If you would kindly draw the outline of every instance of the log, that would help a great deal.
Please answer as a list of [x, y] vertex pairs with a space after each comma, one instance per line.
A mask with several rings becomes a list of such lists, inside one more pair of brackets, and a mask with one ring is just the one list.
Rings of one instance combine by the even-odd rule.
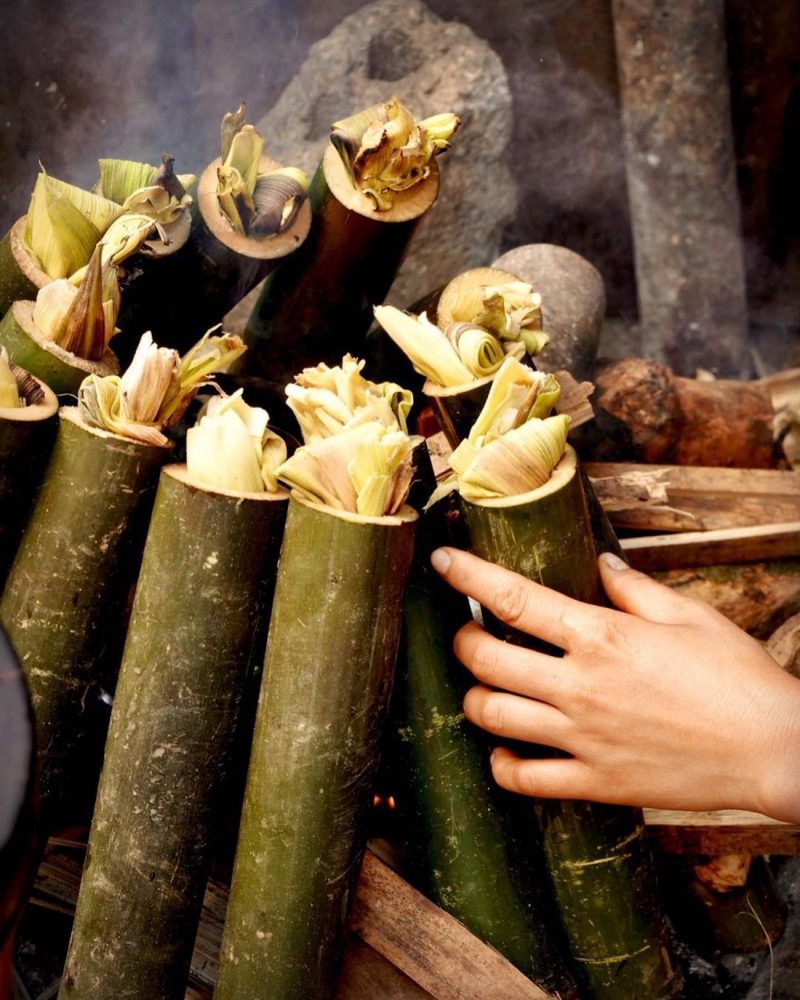
[[758, 638], [766, 638], [788, 617], [800, 611], [800, 560], [769, 561], [740, 565], [730, 564], [675, 570], [655, 574], [655, 578], [684, 595], [706, 601], [740, 627]]
[[738, 853], [752, 853], [782, 855], [800, 855], [800, 825], [785, 823], [754, 812], [736, 810], [692, 811], [645, 809], [644, 814], [648, 836], [663, 851], [670, 854], [711, 855]]
[[657, 462], [681, 465], [714, 465], [744, 468], [774, 468], [773, 425], [774, 412], [770, 388], [761, 383], [730, 380], [702, 381], [679, 377], [662, 363], [641, 358], [624, 358], [602, 361], [594, 375], [596, 390], [593, 399], [597, 420], [584, 433], [578, 446], [583, 458], [598, 461], [626, 461]]

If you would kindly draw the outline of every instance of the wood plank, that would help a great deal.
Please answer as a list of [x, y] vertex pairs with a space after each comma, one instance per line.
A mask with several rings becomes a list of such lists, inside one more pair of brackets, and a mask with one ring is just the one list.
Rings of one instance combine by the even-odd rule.
[[456, 920], [436, 906], [369, 852], [365, 856], [351, 918], [351, 928], [365, 941], [438, 1000], [484, 1000], [488, 997], [502, 997], [506, 1000], [546, 1000], [550, 995], [530, 981], [495, 950], [481, 942]]
[[784, 823], [757, 813], [733, 810], [699, 812], [644, 809], [645, 819], [648, 834], [661, 849], [668, 853], [702, 854], [747, 853], [797, 856], [800, 852], [800, 825]]
[[630, 474], [648, 474], [658, 477], [659, 484], [666, 490], [667, 502], [664, 506], [638, 503], [622, 509], [601, 497], [613, 525], [619, 529], [664, 532], [720, 529], [800, 520], [800, 472], [785, 470], [752, 470], [706, 467], [651, 465], [632, 463], [588, 463], [586, 467], [591, 479], [608, 484], [607, 490], [617, 481], [623, 483]]
[[337, 985], [336, 1000], [426, 1000], [430, 1000], [431, 995], [355, 935], [349, 941], [342, 970]]
[[623, 550], [634, 567], [645, 572], [730, 563], [751, 562], [800, 556], [800, 520], [788, 523], [671, 534], [630, 538], [621, 540]]

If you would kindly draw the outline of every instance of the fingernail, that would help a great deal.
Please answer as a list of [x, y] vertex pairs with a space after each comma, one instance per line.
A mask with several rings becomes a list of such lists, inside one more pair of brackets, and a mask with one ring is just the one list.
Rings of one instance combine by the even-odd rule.
[[431, 563], [435, 570], [441, 574], [445, 574], [451, 565], [451, 559], [450, 555], [446, 549], [440, 548], [434, 551], [431, 556]]
[[621, 558], [612, 552], [605, 552], [600, 555], [600, 559], [607, 568], [613, 570], [625, 570], [629, 569], [629, 565]]

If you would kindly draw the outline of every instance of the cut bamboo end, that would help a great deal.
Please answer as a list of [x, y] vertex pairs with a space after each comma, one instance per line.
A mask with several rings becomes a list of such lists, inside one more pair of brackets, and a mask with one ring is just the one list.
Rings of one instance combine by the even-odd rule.
[[494, 379], [494, 373], [489, 376], [456, 386], [445, 387], [434, 382], [430, 379], [426, 379], [423, 385], [423, 392], [428, 396], [432, 398], [448, 398], [461, 395], [472, 392], [482, 387], [489, 387]]
[[389, 223], [407, 222], [421, 217], [434, 203], [438, 195], [440, 176], [438, 166], [435, 161], [431, 161], [429, 177], [404, 191], [393, 193], [394, 202], [391, 208], [385, 211], [377, 211], [374, 200], [355, 187], [352, 180], [335, 148], [329, 144], [324, 153], [321, 166], [328, 187], [335, 198], [347, 209], [375, 221]]
[[161, 258], [168, 257], [180, 250], [187, 242], [190, 235], [192, 224], [191, 213], [187, 208], [174, 223], [168, 226], [169, 243], [167, 244], [160, 240], [154, 241], [144, 256], [150, 258]]
[[463, 502], [486, 508], [507, 508], [527, 505], [558, 493], [575, 476], [577, 469], [577, 455], [571, 446], [567, 445], [564, 455], [556, 466], [547, 482], [536, 489], [523, 494], [507, 497], [477, 500], [463, 500]]
[[25, 374], [35, 383], [34, 387], [21, 391], [26, 405], [21, 407], [0, 407], [0, 420], [6, 420], [18, 424], [33, 423], [47, 420], [55, 416], [59, 406], [57, 397], [53, 391], [45, 382], [26, 372]]
[[162, 474], [170, 476], [192, 489], [206, 493], [245, 500], [253, 500], [266, 502], [285, 501], [289, 498], [289, 491], [282, 489], [274, 493], [266, 492], [251, 492], [230, 490], [210, 485], [190, 475], [185, 464], [168, 465], [162, 469]]
[[522, 281], [519, 277], [510, 272], [492, 267], [480, 267], [463, 272], [445, 286], [438, 301], [435, 320], [438, 326], [443, 327], [452, 322], [472, 322], [483, 308], [481, 291], [482, 287]]
[[406, 524], [418, 520], [419, 513], [408, 505], [403, 505], [396, 514], [374, 517], [334, 508], [325, 504], [309, 500], [293, 490], [290, 495], [293, 501], [318, 512], [331, 515], [353, 524], [388, 526]]
[[88, 434], [93, 435], [99, 438], [119, 442], [134, 449], [143, 449], [147, 451], [159, 452], [170, 451], [173, 447], [173, 443], [169, 441], [162, 445], [147, 443], [88, 424], [83, 418], [77, 406], [62, 406], [59, 411], [59, 418], [72, 424]]
[[440, 425], [450, 445], [454, 449], [468, 436], [485, 403], [495, 376], [491, 375], [464, 385], [453, 387], [443, 387], [427, 379], [423, 386], [423, 393], [430, 401], [436, 413]]
[[9, 234], [11, 251], [14, 259], [21, 272], [37, 290], [54, 280], [43, 270], [36, 263], [25, 247], [23, 237], [27, 218], [23, 216], [14, 223]]
[[105, 376], [119, 373], [120, 367], [116, 355], [108, 347], [100, 360], [81, 358], [42, 336], [35, 326], [33, 321], [34, 301], [15, 301], [0, 322], [0, 344], [6, 348], [12, 361], [46, 384], [57, 394], [76, 394], [81, 383], [87, 375], [94, 374]]
[[[217, 171], [222, 162], [220, 157], [208, 164], [200, 177], [198, 184], [198, 208], [203, 222], [212, 235], [228, 249], [240, 255], [260, 260], [278, 259], [288, 255], [305, 241], [311, 227], [312, 213], [309, 198], [305, 199], [293, 223], [284, 231], [262, 239], [245, 236], [236, 232], [220, 209], [217, 197]], [[259, 174], [281, 168], [282, 164], [263, 154], [259, 162]]]

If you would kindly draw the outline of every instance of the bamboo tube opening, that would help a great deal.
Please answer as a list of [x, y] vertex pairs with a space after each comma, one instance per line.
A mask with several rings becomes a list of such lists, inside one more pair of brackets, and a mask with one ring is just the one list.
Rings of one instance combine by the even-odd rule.
[[337, 150], [329, 143], [323, 156], [321, 167], [326, 182], [331, 193], [347, 209], [374, 221], [393, 223], [407, 222], [422, 216], [434, 203], [438, 195], [439, 185], [439, 172], [438, 165], [434, 160], [429, 164], [430, 170], [428, 177], [404, 191], [393, 192], [394, 203], [391, 208], [385, 211], [378, 211], [373, 200], [355, 186]]
[[187, 208], [181, 214], [178, 219], [164, 227], [170, 242], [167, 243], [159, 239], [145, 251], [140, 249], [140, 254], [146, 258], [161, 258], [168, 257], [182, 248], [189, 239], [192, 224], [191, 211]]
[[[29, 337], [37, 347], [53, 355], [62, 363], [89, 374], [104, 376], [119, 373], [119, 363], [113, 351], [107, 347], [102, 357], [98, 360], [87, 359], [66, 350], [59, 345], [43, 336], [35, 327], [33, 316], [35, 304], [32, 300], [21, 300], [13, 303], [10, 310], [12, 317], [20, 331]], [[13, 357], [12, 352], [13, 348], [9, 346], [9, 354]]]
[[26, 224], [26, 215], [15, 222], [11, 229], [9, 238], [12, 255], [21, 272], [39, 289], [53, 280], [47, 273], [38, 266], [24, 245], [23, 237]]
[[20, 388], [20, 394], [25, 401], [26, 406], [18, 407], [0, 407], [0, 419], [21, 423], [32, 423], [49, 419], [58, 411], [58, 400], [55, 393], [42, 381], [29, 373], [25, 372], [25, 385]]
[[[270, 260], [285, 257], [304, 242], [311, 228], [312, 214], [309, 198], [305, 199], [293, 223], [285, 231], [263, 238], [249, 237], [236, 232], [219, 207], [217, 196], [217, 171], [222, 162], [221, 158], [217, 158], [208, 165], [201, 175], [197, 187], [198, 208], [203, 221], [212, 235], [227, 248], [240, 255], [261, 260]], [[259, 174], [280, 168], [282, 164], [263, 154], [259, 162]]]
[[289, 491], [282, 489], [274, 493], [265, 491], [251, 492], [230, 490], [208, 484], [190, 475], [185, 464], [173, 464], [163, 468], [161, 473], [168, 475], [187, 486], [201, 492], [244, 500], [252, 500], [268, 502], [285, 501], [289, 496]]
[[165, 444], [155, 444], [147, 443], [97, 427], [85, 422], [77, 406], [62, 406], [59, 411], [59, 417], [72, 423], [82, 430], [97, 437], [123, 443], [130, 446], [136, 446], [149, 450], [161, 449], [172, 450], [173, 444], [170, 440]]
[[319, 512], [331, 515], [354, 524], [365, 524], [388, 526], [395, 526], [416, 521], [419, 517], [419, 513], [408, 505], [403, 505], [396, 514], [377, 517], [363, 515], [349, 511], [337, 509], [325, 504], [309, 500], [301, 495], [296, 491], [292, 491], [290, 495], [292, 500], [304, 506]]
[[540, 500], [557, 492], [565, 486], [573, 477], [577, 470], [577, 455], [571, 446], [567, 444], [565, 452], [546, 483], [532, 491], [508, 497], [486, 499], [464, 500], [464, 502], [472, 504], [476, 506], [490, 508], [505, 508], [521, 506]]
[[[461, 321], [472, 322], [482, 309], [482, 300], [481, 289], [486, 286], [500, 285], [524, 280], [512, 273], [495, 267], [480, 267], [463, 272], [445, 286], [438, 301], [436, 312], [436, 323], [441, 328], [452, 322]], [[459, 309], [458, 305], [460, 300], [464, 300]]]

